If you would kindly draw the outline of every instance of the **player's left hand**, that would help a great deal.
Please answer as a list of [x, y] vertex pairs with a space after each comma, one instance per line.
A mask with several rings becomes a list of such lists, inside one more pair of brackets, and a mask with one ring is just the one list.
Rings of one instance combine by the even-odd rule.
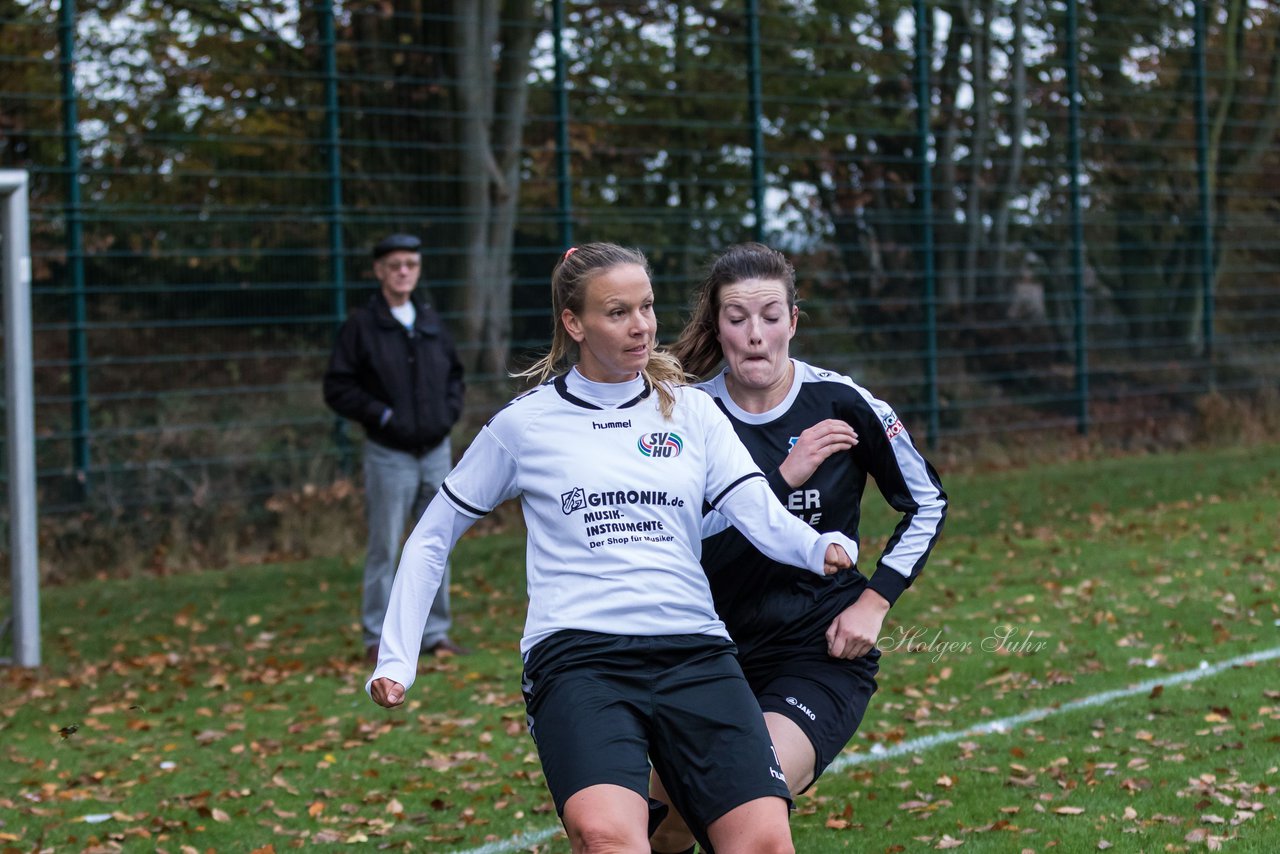
[[863, 657], [875, 647], [880, 634], [884, 619], [890, 607], [889, 602], [873, 590], [866, 589], [855, 603], [844, 610], [833, 620], [826, 633], [829, 655], [836, 658], [851, 659]]
[[834, 575], [842, 569], [846, 569], [854, 565], [844, 548], [835, 543], [829, 543], [824, 556], [824, 574], [828, 576]]

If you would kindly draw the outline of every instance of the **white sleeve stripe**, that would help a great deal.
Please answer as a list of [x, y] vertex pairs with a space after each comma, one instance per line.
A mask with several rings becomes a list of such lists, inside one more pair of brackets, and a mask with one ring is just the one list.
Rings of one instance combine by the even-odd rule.
[[[939, 537], [946, 510], [946, 503], [939, 484], [930, 476], [927, 463], [915, 446], [908, 431], [904, 431], [888, 441], [904, 484], [916, 508], [905, 515], [907, 525], [899, 537], [897, 533], [889, 542], [878, 563], [887, 566], [908, 581], [926, 558]], [[892, 407], [852, 381], [848, 381], [879, 420], [890, 414], [896, 415]]]
[[910, 578], [915, 567], [928, 553], [938, 538], [945, 513], [945, 502], [937, 485], [930, 476], [924, 460], [909, 442], [889, 440], [905, 484], [917, 506], [916, 512], [912, 513], [909, 525], [899, 540], [890, 547], [879, 561], [906, 578]]

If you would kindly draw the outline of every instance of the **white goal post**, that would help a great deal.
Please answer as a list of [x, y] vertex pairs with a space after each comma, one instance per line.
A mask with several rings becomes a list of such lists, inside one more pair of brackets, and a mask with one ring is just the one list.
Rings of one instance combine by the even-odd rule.
[[32, 669], [40, 665], [39, 586], [37, 554], [37, 529], [31, 299], [31, 262], [29, 244], [28, 172], [20, 170], [0, 170], [0, 256], [3, 272], [3, 304], [9, 519], [9, 537], [12, 584], [13, 618], [7, 623], [11, 633], [13, 654], [0, 662]]

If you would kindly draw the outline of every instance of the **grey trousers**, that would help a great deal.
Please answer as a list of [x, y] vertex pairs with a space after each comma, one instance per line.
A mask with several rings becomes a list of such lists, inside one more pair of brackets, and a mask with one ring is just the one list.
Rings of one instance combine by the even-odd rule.
[[[363, 584], [362, 623], [364, 645], [368, 647], [378, 644], [402, 545], [408, 533], [436, 494], [452, 466], [450, 441], [447, 437], [441, 444], [421, 458], [368, 441], [365, 445], [363, 464], [369, 537]], [[443, 581], [430, 610], [423, 636], [423, 649], [445, 640], [451, 624], [449, 597], [450, 565], [446, 563]]]

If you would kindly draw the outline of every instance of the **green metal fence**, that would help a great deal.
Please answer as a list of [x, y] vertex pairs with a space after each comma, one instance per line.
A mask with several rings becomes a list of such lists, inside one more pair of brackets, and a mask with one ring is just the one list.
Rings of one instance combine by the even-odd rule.
[[350, 454], [318, 387], [336, 323], [371, 291], [367, 247], [389, 230], [413, 231], [425, 240], [426, 283], [466, 353], [473, 427], [515, 388], [503, 373], [549, 339], [547, 278], [555, 258], [571, 241], [612, 240], [642, 247], [652, 259], [666, 338], [674, 337], [702, 265], [718, 247], [761, 238], [789, 252], [799, 273], [805, 312], [797, 347], [803, 358], [847, 373], [896, 406], [918, 438], [936, 448], [1075, 432], [1135, 429], [1191, 411], [1206, 394], [1274, 395], [1280, 339], [1280, 259], [1277, 252], [1280, 4], [1272, 2], [822, 2], [424, 2], [260, 3], [0, 0], [0, 166], [31, 169], [39, 478], [45, 515], [174, 504], [241, 505], [335, 476]]

